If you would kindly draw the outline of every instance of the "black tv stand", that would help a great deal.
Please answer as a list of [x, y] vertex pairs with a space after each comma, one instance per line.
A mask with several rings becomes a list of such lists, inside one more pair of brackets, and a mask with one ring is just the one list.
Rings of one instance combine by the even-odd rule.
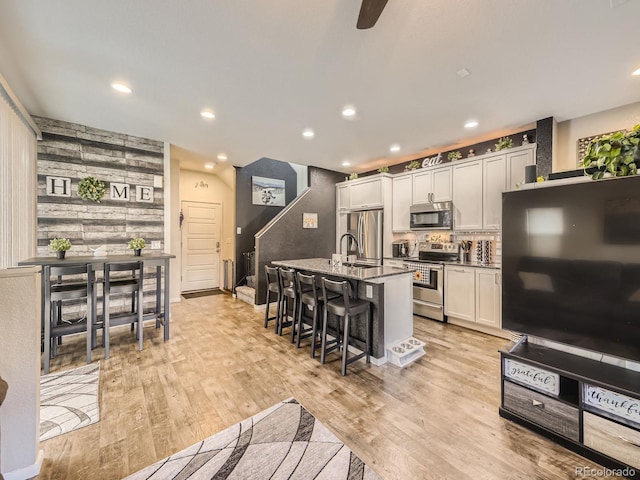
[[500, 416], [524, 426], [603, 466], [629, 478], [640, 478], [640, 372], [609, 364], [529, 342], [526, 338], [515, 344], [511, 343], [501, 350], [501, 399]]

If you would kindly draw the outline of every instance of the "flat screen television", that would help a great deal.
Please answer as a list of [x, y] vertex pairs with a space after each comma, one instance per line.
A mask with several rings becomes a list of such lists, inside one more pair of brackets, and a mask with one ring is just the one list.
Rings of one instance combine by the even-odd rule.
[[635, 176], [516, 191], [504, 193], [502, 199], [503, 328], [509, 330], [613, 356], [640, 362], [640, 176]]

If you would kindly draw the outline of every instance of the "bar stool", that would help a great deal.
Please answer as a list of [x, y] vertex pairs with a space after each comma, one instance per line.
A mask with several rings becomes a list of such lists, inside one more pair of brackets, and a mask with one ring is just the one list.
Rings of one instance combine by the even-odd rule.
[[[103, 315], [103, 337], [105, 348], [105, 359], [108, 359], [110, 354], [110, 337], [109, 333], [110, 327], [132, 323], [137, 323], [137, 336], [139, 343], [139, 350], [143, 351], [143, 261], [136, 262], [116, 263], [105, 262], [104, 270]], [[112, 317], [110, 313], [110, 298], [111, 294], [122, 294], [129, 293], [132, 295], [132, 302], [131, 313]], [[112, 278], [113, 272], [123, 272], [130, 271], [132, 275], [124, 278]]]
[[[371, 332], [370, 302], [351, 297], [351, 284], [347, 281], [338, 282], [322, 277], [322, 284], [323, 296], [327, 299], [330, 292], [341, 294], [336, 298], [326, 301], [323, 318], [322, 339], [321, 364], [325, 363], [327, 353], [342, 347], [342, 376], [347, 375], [347, 365], [356, 361], [366, 355], [366, 362], [370, 364]], [[351, 339], [350, 332], [351, 317], [362, 314], [365, 313], [366, 343], [365, 351], [349, 358], [348, 353], [348, 347]], [[336, 328], [336, 339], [328, 342], [327, 337], [328, 313], [338, 316]], [[344, 318], [343, 337], [340, 340], [340, 318]], [[327, 348], [328, 343], [332, 343], [331, 347]]]
[[[298, 308], [297, 319], [298, 320], [296, 346], [300, 348], [302, 339], [311, 337], [311, 357], [315, 359], [316, 344], [320, 331], [318, 323], [320, 318], [318, 314], [324, 300], [316, 285], [314, 275], [306, 275], [298, 272], [296, 278], [300, 300]], [[304, 328], [303, 319], [304, 319], [303, 312], [306, 305], [312, 312], [311, 327]]]
[[[277, 333], [279, 317], [280, 317], [281, 297], [282, 296], [280, 286], [279, 272], [278, 268], [265, 265], [265, 271], [267, 283], [265, 316], [264, 327], [268, 329], [268, 322], [272, 320], [276, 320], [275, 324]], [[276, 295], [276, 315], [269, 317], [269, 313], [272, 293]]]
[[[95, 303], [95, 276], [91, 264], [56, 266], [44, 266], [44, 293], [45, 297], [44, 328], [44, 371], [47, 375], [50, 370], [50, 359], [54, 357], [57, 352], [56, 340], [65, 335], [85, 332], [87, 336], [87, 363], [91, 363], [92, 335], [93, 323], [96, 317]], [[82, 299], [86, 297], [86, 321], [70, 322], [63, 322], [62, 315], [62, 304], [67, 301]], [[85, 280], [81, 282], [64, 280], [67, 276], [85, 275]], [[55, 282], [51, 282], [51, 276], [57, 277]]]
[[[299, 298], [298, 291], [296, 287], [295, 270], [284, 268], [280, 268], [280, 287], [282, 293], [278, 334], [282, 335], [284, 328], [291, 326], [291, 343], [294, 343], [296, 330], [296, 318], [298, 299]], [[292, 311], [291, 320], [289, 320], [289, 310], [290, 306]], [[290, 301], [292, 301], [293, 305], [290, 305]]]

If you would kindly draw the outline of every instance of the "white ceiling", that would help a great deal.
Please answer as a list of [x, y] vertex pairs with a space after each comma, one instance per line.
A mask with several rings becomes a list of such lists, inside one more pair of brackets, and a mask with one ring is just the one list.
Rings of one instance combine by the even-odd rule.
[[[363, 171], [385, 163], [397, 163], [408, 155], [436, 150], [514, 129], [553, 115], [559, 121], [639, 101], [640, 78], [629, 75], [640, 66], [640, 0], [390, 0], [374, 29], [356, 30], [360, 0], [57, 0], [0, 0], [0, 70], [27, 109], [34, 114], [170, 142], [198, 168], [221, 152], [228, 154], [228, 164], [243, 166], [263, 157], [343, 171]], [[127, 97], [109, 87], [117, 79], [126, 82], [135, 90]], [[343, 105], [354, 104], [359, 112], [355, 122], [340, 117]], [[198, 113], [205, 107], [216, 112], [216, 120], [204, 121]], [[403, 146], [399, 156], [389, 158], [388, 147], [394, 142]], [[462, 125], [472, 117], [481, 123], [475, 131], [466, 131]], [[314, 140], [303, 140], [301, 131], [308, 126], [316, 131]], [[462, 80], [455, 72], [466, 67], [472, 74]], [[346, 159], [354, 166], [341, 167]]]

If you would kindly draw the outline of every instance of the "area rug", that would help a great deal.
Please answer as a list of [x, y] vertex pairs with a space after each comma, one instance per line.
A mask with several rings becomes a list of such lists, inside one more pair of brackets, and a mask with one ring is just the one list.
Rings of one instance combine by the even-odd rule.
[[379, 476], [292, 397], [262, 412], [130, 476], [125, 480], [163, 480], [167, 479], [184, 480], [214, 479], [257, 480], [267, 479], [276, 480], [293, 479], [344, 480], [380, 480]]
[[40, 384], [40, 442], [47, 439], [93, 424], [99, 420], [98, 392], [100, 365], [96, 363], [57, 373], [48, 374], [41, 377]]
[[182, 298], [189, 299], [207, 296], [226, 294], [226, 292], [222, 290], [218, 289], [212, 289], [208, 290], [205, 290], [193, 292], [185, 293], [182, 294]]

